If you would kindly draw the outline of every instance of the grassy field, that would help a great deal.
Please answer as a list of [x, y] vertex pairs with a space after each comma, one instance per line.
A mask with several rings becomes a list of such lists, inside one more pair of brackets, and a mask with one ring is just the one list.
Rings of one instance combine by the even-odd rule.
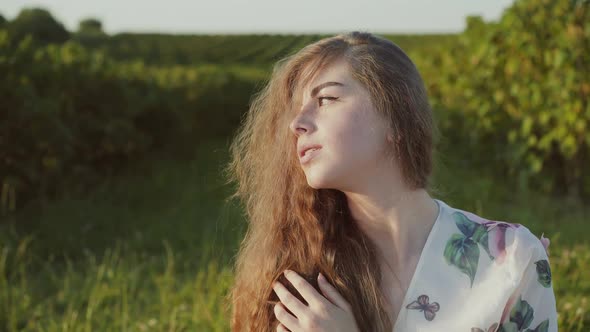
[[[55, 202], [35, 203], [13, 216], [3, 218], [0, 222], [0, 331], [229, 331], [228, 319], [221, 303], [232, 281], [231, 262], [246, 226], [239, 206], [224, 201], [230, 191], [222, 182], [218, 170], [227, 157], [227, 141], [200, 142], [193, 161], [177, 161], [161, 156], [139, 162], [123, 174], [110, 179], [87, 195], [71, 194]], [[577, 203], [513, 190], [508, 181], [498, 181], [465, 167], [449, 155], [436, 171], [435, 178], [441, 193], [435, 196], [450, 204], [491, 218], [524, 224], [539, 237], [543, 231], [551, 240], [550, 257], [559, 314], [560, 331], [590, 331], [590, 280], [587, 268], [590, 264], [590, 250], [588, 217], [590, 210]]]

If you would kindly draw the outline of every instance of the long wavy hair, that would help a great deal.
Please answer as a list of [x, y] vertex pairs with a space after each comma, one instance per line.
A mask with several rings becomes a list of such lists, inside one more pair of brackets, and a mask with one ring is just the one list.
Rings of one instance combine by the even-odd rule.
[[409, 187], [432, 190], [430, 178], [438, 133], [423, 81], [415, 65], [401, 48], [389, 40], [367, 32], [353, 31], [319, 40], [280, 60], [274, 66], [270, 78], [262, 89], [254, 95], [247, 113], [230, 146], [230, 160], [223, 172], [229, 183], [236, 182], [235, 191], [229, 199], [240, 198], [244, 204], [248, 227], [236, 257], [233, 286], [225, 299], [226, 310], [231, 310], [231, 331], [275, 331], [279, 322], [274, 315], [273, 307], [279, 300], [272, 288], [272, 282], [279, 280], [303, 303], [308, 304], [282, 274], [285, 269], [292, 269], [305, 278], [321, 293], [316, 277], [320, 271], [351, 305], [357, 324], [362, 331], [392, 331], [393, 324], [385, 309], [385, 298], [380, 290], [381, 274], [376, 245], [360, 230], [350, 213], [344, 192], [333, 189], [314, 189], [309, 186], [298, 160], [296, 149], [296, 137], [288, 126], [298, 111], [297, 102], [303, 87], [322, 69], [337, 59], [345, 59], [349, 65], [352, 76], [369, 91], [376, 110], [389, 125], [393, 139], [387, 146], [388, 155], [398, 163], [405, 181]]

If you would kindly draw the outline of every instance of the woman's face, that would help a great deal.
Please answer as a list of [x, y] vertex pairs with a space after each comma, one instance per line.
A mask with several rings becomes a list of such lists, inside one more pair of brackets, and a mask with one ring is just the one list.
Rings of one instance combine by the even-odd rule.
[[[298, 96], [302, 102], [295, 117], [290, 124], [289, 128], [297, 137], [298, 160], [306, 175], [308, 183], [313, 188], [328, 188], [346, 191], [356, 191], [370, 176], [383, 170], [385, 160], [383, 150], [387, 133], [386, 123], [378, 117], [367, 90], [351, 76], [347, 62], [342, 59], [332, 63], [317, 74], [311, 82], [300, 90], [301, 96]], [[319, 150], [308, 152], [311, 158], [306, 161], [306, 157], [300, 157], [299, 152], [304, 146], [310, 144], [322, 146]], [[332, 84], [326, 82], [337, 82]]]

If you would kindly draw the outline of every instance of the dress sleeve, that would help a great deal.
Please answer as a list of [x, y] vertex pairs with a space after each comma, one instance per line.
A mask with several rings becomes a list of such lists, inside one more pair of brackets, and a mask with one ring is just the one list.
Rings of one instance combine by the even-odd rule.
[[523, 242], [531, 243], [531, 245], [526, 247], [530, 248], [530, 258], [526, 261], [522, 278], [517, 287], [507, 302], [504, 308], [500, 324], [499, 332], [514, 332], [518, 331], [533, 332], [558, 332], [556, 302], [553, 286], [550, 263], [548, 253], [549, 240], [541, 235], [541, 240], [524, 227]]

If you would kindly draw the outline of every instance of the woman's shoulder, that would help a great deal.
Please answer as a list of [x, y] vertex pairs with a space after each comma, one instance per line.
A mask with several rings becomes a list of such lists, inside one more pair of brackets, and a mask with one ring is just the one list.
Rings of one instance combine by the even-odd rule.
[[532, 259], [548, 258], [549, 253], [548, 249], [550, 241], [548, 238], [544, 237], [544, 233], [539, 237], [532, 232], [528, 227], [523, 224], [513, 221], [499, 220], [486, 216], [451, 206], [445, 203], [452, 220], [458, 229], [465, 235], [480, 243], [488, 253], [491, 259], [496, 259], [500, 264], [508, 255], [517, 261], [523, 262]]

